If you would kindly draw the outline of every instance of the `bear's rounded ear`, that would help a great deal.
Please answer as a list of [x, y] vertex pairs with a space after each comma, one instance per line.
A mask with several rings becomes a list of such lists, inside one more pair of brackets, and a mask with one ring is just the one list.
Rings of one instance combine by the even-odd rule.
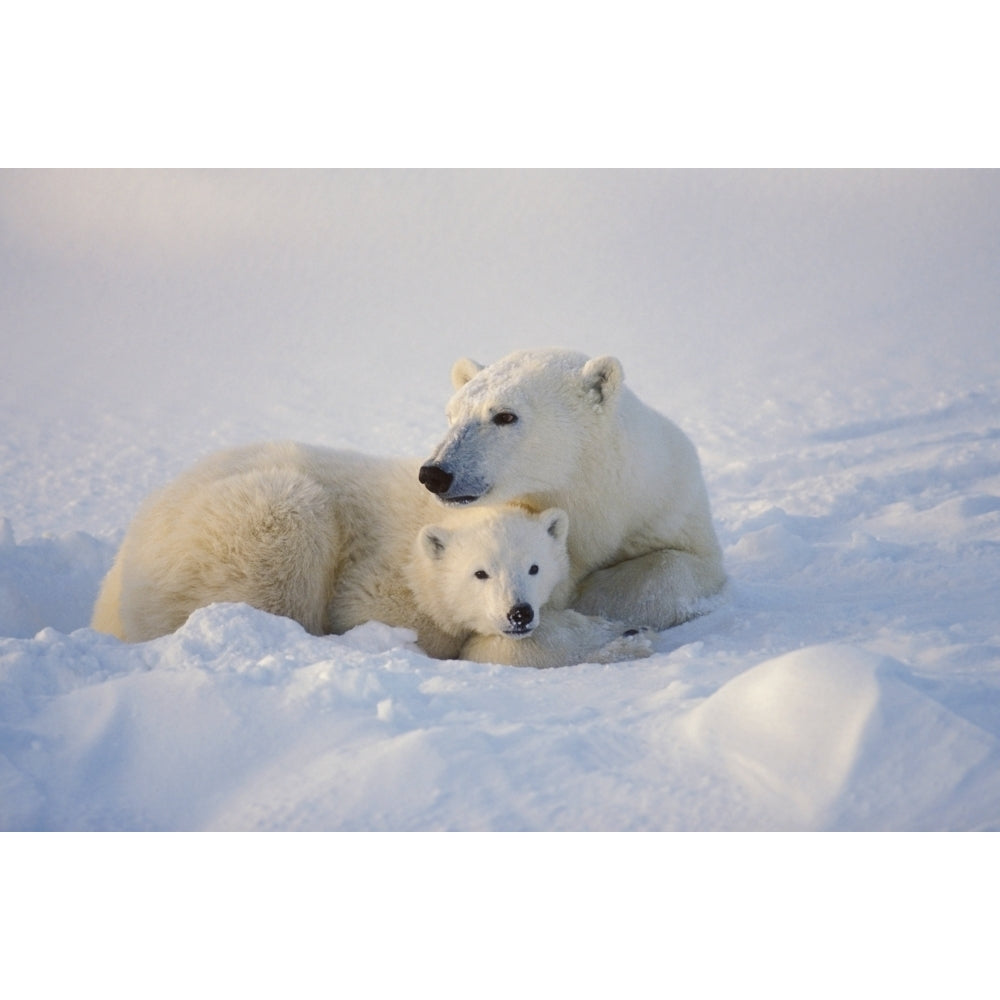
[[591, 359], [583, 366], [582, 373], [585, 393], [596, 409], [607, 404], [618, 391], [624, 380], [624, 375], [621, 363], [615, 358], [608, 355]]
[[557, 541], [563, 541], [568, 534], [569, 518], [567, 512], [559, 508], [549, 508], [539, 515], [540, 520], [544, 524], [549, 535]]
[[418, 537], [418, 544], [424, 555], [433, 560], [440, 559], [444, 554], [450, 534], [447, 529], [434, 525], [426, 525], [420, 531]]
[[451, 371], [451, 379], [453, 386], [456, 390], [460, 388], [473, 378], [484, 366], [469, 358], [462, 358], [455, 362]]

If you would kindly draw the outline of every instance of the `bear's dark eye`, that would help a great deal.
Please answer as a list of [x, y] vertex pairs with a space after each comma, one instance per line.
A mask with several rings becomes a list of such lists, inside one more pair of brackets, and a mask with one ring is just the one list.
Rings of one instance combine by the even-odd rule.
[[529, 575], [535, 575], [539, 572], [539, 568], [537, 564], [533, 564], [529, 570]]
[[501, 411], [493, 416], [492, 421], [496, 426], [504, 426], [516, 423], [518, 419], [517, 415], [508, 411]]
[[485, 580], [489, 579], [489, 574], [485, 570], [479, 569], [474, 574], [475, 578], [481, 580]]

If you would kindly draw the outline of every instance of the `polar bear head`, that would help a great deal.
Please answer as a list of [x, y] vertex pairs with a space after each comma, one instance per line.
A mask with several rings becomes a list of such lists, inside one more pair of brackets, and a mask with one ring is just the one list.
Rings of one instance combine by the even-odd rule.
[[487, 508], [466, 512], [447, 526], [429, 525], [422, 528], [417, 537], [410, 578], [421, 606], [428, 614], [451, 631], [517, 637], [529, 635], [540, 622], [540, 610], [570, 570], [566, 546], [568, 515], [561, 509], [551, 508], [537, 514], [520, 508]]
[[448, 505], [469, 504], [487, 498], [490, 504], [535, 497], [566, 489], [579, 468], [579, 459], [593, 439], [594, 425], [607, 421], [617, 404], [624, 378], [619, 360], [607, 356], [590, 359], [576, 352], [554, 350], [519, 351], [485, 368], [466, 358], [455, 363], [451, 379], [456, 390], [447, 407], [449, 432], [419, 473], [420, 482]]

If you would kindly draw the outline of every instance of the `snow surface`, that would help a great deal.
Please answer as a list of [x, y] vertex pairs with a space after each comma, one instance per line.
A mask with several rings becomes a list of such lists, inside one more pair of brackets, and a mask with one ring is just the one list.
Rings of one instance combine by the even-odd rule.
[[[3, 830], [998, 830], [1000, 816], [1000, 176], [990, 172], [476, 172], [144, 173], [7, 171], [0, 175], [0, 826]], [[210, 450], [259, 439], [290, 438], [378, 453], [426, 456], [443, 432], [451, 362], [466, 354], [486, 363], [515, 348], [548, 344], [618, 355], [636, 392], [684, 426], [699, 447], [732, 583], [722, 609], [658, 636], [649, 660], [542, 671], [427, 659], [404, 632], [374, 622], [342, 637], [311, 637], [295, 624], [236, 604], [203, 608], [177, 634], [131, 647], [87, 628], [93, 598], [136, 506], [149, 491]]]

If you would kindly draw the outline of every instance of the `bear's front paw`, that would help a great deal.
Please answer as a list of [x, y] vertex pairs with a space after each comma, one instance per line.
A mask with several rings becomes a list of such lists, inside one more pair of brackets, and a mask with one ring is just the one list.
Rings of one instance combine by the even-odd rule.
[[622, 634], [623, 637], [646, 636], [652, 636], [655, 632], [655, 630], [649, 627], [642, 626], [642, 627], [627, 628]]
[[653, 654], [652, 636], [654, 631], [650, 629], [628, 629], [621, 635], [607, 643], [596, 652], [594, 662], [603, 663], [608, 663], [639, 659], [648, 657]]

